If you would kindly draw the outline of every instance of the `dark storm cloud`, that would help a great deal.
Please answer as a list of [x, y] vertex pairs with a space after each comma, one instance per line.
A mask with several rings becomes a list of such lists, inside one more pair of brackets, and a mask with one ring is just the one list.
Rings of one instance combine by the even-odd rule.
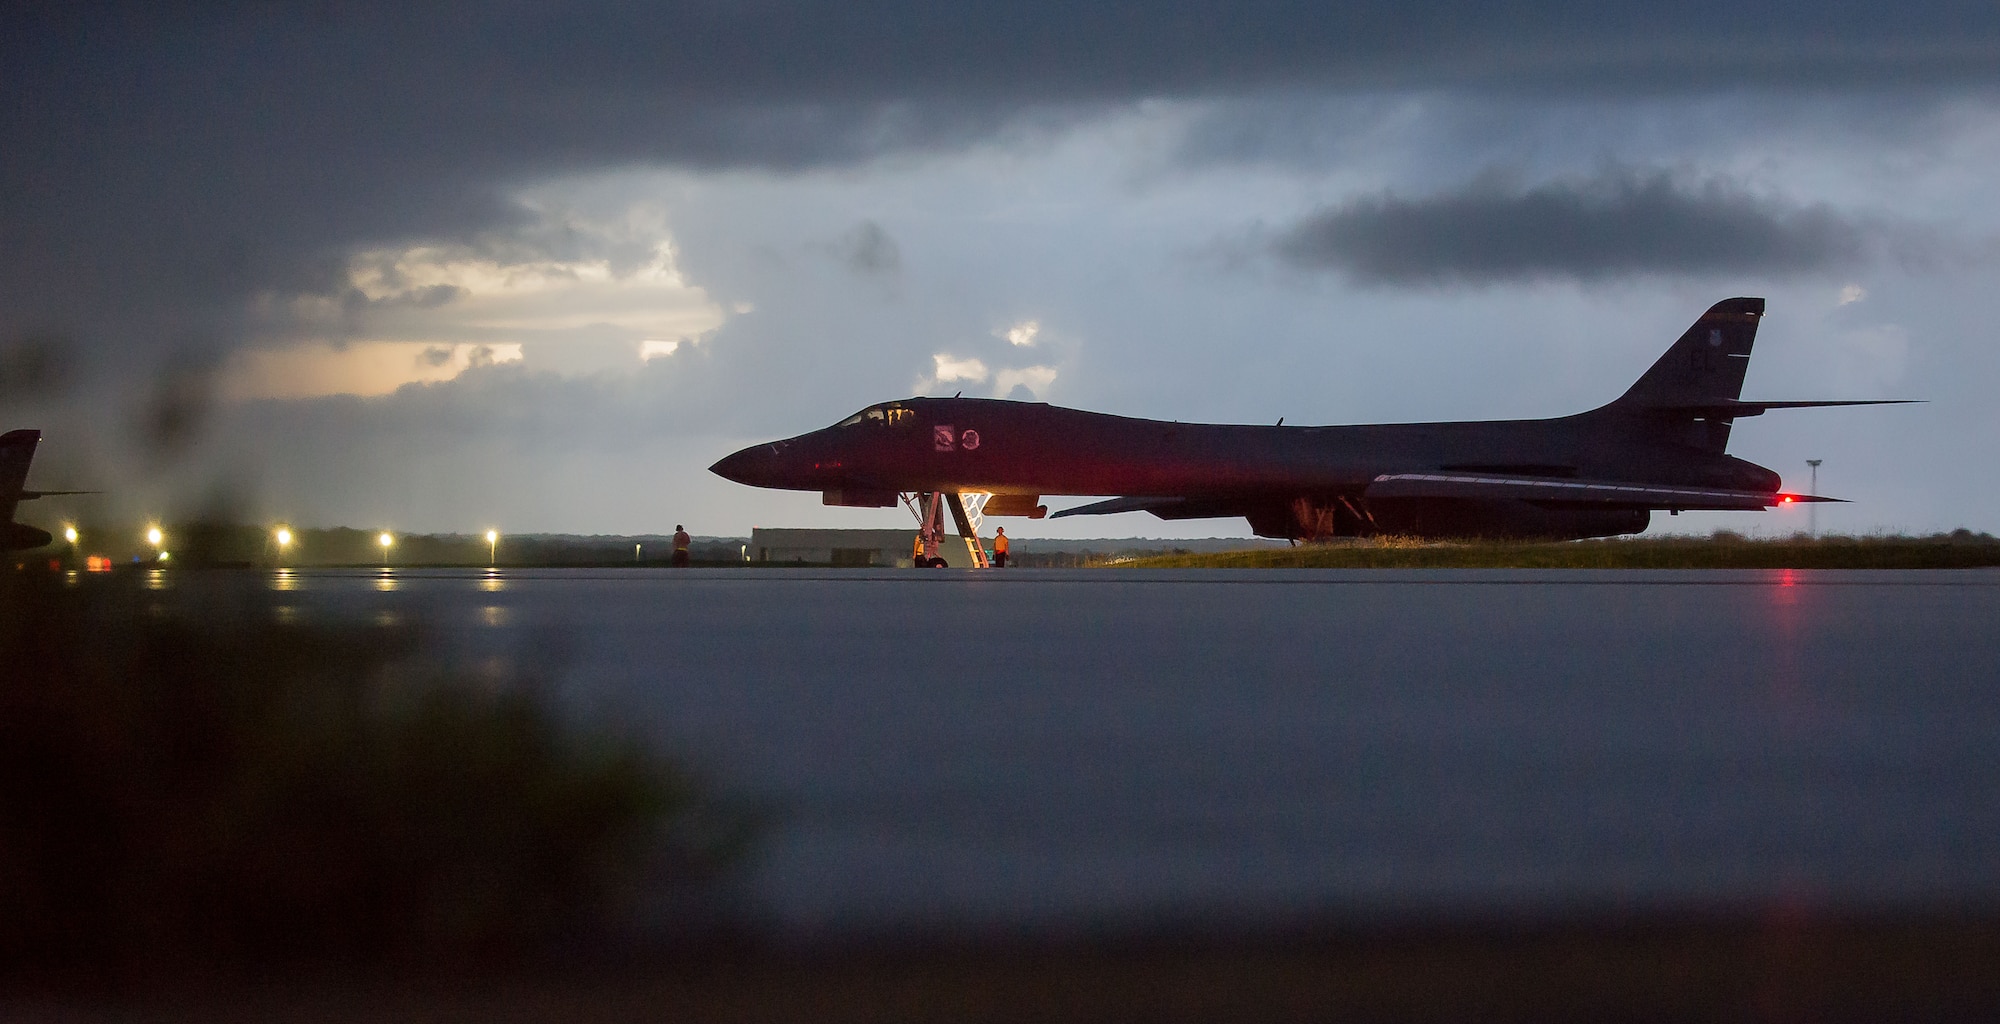
[[1272, 247], [1281, 260], [1301, 269], [1337, 271], [1361, 283], [1396, 285], [1483, 284], [1551, 279], [1596, 280], [1625, 277], [1730, 274], [1793, 275], [1849, 267], [1867, 254], [1871, 231], [1824, 206], [1794, 206], [1758, 196], [1724, 181], [1683, 182], [1668, 174], [1613, 170], [1593, 179], [1552, 182], [1521, 190], [1482, 180], [1462, 191], [1410, 200], [1390, 194], [1361, 198], [1314, 214], [1285, 232]]
[[0, 11], [0, 239], [11, 269], [0, 277], [0, 333], [52, 327], [99, 346], [144, 347], [178, 335], [231, 340], [243, 297], [262, 291], [339, 293], [347, 251], [401, 239], [465, 239], [522, 217], [499, 197], [507, 187], [550, 175], [640, 164], [789, 171], [949, 146], [1077, 117], [1140, 98], [1370, 90], [1689, 93], [1757, 89], [1895, 90], [1986, 89], [2000, 79], [2000, 23], [1987, 0], [1896, 6], [1858, 2], [1627, 2], [1327, 4], [1318, 0], [1024, 0], [952, 5], [922, 0], [712, 0], [674, 4], [313, 3], [5, 5]]
[[902, 264], [900, 248], [894, 239], [878, 224], [871, 220], [862, 222], [835, 239], [830, 252], [847, 268], [857, 273], [867, 275], [890, 275], [900, 270]]
[[70, 343], [65, 338], [37, 335], [0, 340], [0, 400], [18, 399], [39, 395], [59, 394], [71, 384], [70, 360]]

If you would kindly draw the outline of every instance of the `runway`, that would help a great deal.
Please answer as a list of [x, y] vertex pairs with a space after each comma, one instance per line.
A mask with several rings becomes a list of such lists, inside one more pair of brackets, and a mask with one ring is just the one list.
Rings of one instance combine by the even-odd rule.
[[287, 615], [425, 619], [470, 663], [550, 665], [571, 708], [653, 735], [723, 785], [772, 807], [776, 825], [750, 872], [747, 896], [764, 921], [803, 934], [916, 926], [1065, 927], [1150, 920], [1262, 921], [1302, 916], [1722, 907], [1777, 902], [1858, 910], [2000, 905], [2000, 571], [814, 571], [806, 570], [348, 571], [242, 575], [240, 586], [276, 586]]

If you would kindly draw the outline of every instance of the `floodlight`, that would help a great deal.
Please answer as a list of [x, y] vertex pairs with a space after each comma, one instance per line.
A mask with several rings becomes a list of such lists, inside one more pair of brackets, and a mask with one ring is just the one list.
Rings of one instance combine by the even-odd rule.
[[146, 535], [147, 542], [152, 545], [158, 547], [163, 541], [163, 532], [157, 525], [148, 527]]
[[64, 527], [64, 537], [67, 543], [74, 545], [77, 543], [79, 536], [76, 526], [68, 525]]
[[280, 526], [274, 532], [274, 540], [280, 548], [288, 547], [292, 542], [294, 538], [292, 533], [288, 527]]

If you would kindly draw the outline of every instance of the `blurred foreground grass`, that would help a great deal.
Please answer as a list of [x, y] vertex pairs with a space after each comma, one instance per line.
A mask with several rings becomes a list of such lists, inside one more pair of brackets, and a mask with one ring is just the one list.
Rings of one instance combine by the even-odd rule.
[[1723, 531], [1711, 537], [1670, 537], [1552, 542], [1432, 542], [1394, 537], [1208, 554], [1186, 553], [1100, 563], [1123, 568], [1549, 568], [1578, 569], [1944, 569], [2000, 566], [2000, 538], [1960, 529], [1952, 533], [1927, 536], [1842, 536], [1751, 539]]
[[219, 587], [166, 596], [144, 588], [137, 572], [68, 582], [55, 574], [0, 573], [0, 979], [12, 984], [95, 985], [240, 974], [269, 968], [430, 973], [487, 969], [616, 932], [660, 889], [701, 880], [725, 868], [744, 833], [673, 764], [631, 739], [567, 722], [544, 696], [545, 680], [475, 676], [434, 658], [421, 627], [284, 623], [266, 593]]

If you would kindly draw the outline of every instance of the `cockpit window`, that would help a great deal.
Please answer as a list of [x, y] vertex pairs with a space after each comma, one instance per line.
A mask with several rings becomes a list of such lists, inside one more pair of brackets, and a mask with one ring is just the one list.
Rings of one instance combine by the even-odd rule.
[[881, 425], [886, 424], [901, 425], [913, 422], [914, 411], [895, 403], [867, 408], [839, 422], [836, 427], [845, 428], [864, 424]]

